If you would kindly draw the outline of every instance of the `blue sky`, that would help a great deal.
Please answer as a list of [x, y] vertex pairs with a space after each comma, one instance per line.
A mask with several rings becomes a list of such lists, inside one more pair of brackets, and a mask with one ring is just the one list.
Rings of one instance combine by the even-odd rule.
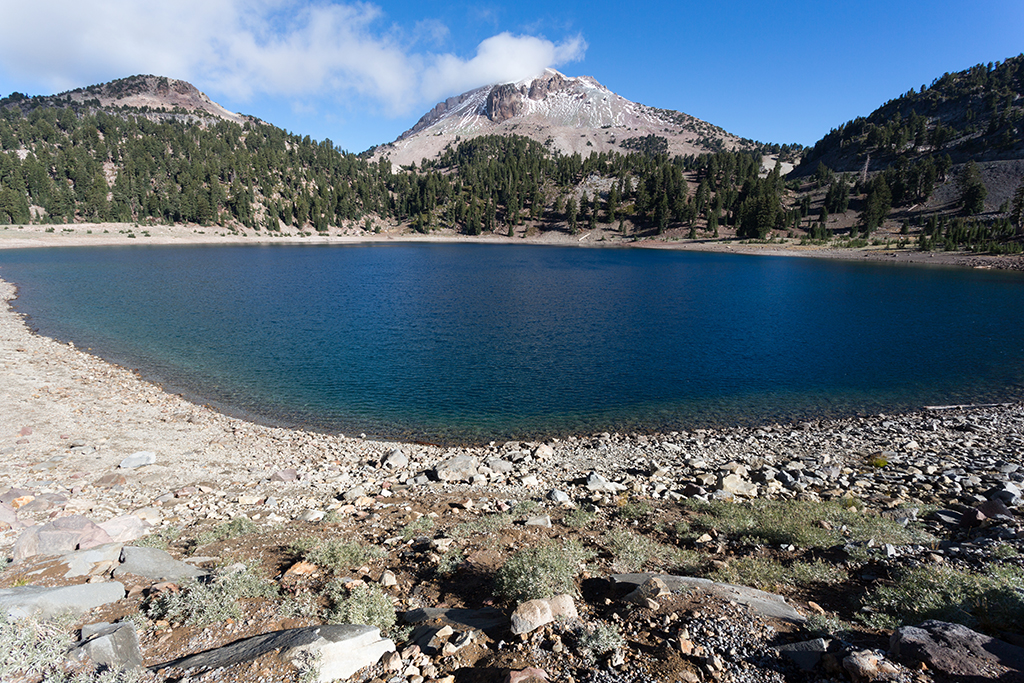
[[316, 0], [177, 0], [173, 4], [131, 0], [0, 0], [0, 26], [6, 27], [0, 47], [0, 93], [48, 94], [144, 72], [188, 80], [230, 110], [251, 114], [296, 133], [331, 141], [352, 152], [393, 140], [438, 101], [482, 84], [520, 78], [551, 65], [568, 75], [590, 75], [623, 97], [649, 105], [686, 112], [741, 136], [768, 142], [813, 144], [829, 130], [947, 72], [1024, 53], [1024, 4], [1020, 0], [816, 2], [729, 1], [679, 2], [489, 2], [331, 2]]

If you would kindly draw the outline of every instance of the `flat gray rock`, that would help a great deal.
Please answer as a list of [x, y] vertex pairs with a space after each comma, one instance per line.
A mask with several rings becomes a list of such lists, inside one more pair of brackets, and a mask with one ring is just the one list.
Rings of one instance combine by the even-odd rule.
[[319, 656], [320, 683], [349, 678], [361, 668], [375, 664], [385, 653], [396, 649], [391, 640], [381, 638], [379, 629], [373, 626], [344, 624], [301, 628], [274, 632], [240, 640], [225, 646], [150, 667], [151, 671], [168, 668], [207, 670], [221, 668], [249, 661], [273, 651], [283, 650], [282, 659], [293, 661], [308, 652]]
[[664, 582], [668, 589], [675, 592], [696, 589], [745, 605], [758, 614], [803, 625], [806, 619], [781, 596], [756, 589], [737, 585], [714, 582], [708, 579], [648, 573], [635, 573], [633, 574], [618, 574], [611, 577], [613, 582], [619, 584], [639, 585], [656, 576]]
[[139, 451], [128, 456], [119, 463], [118, 467], [122, 469], [133, 469], [148, 465], [156, 464], [156, 453], [149, 451]]
[[49, 619], [62, 614], [80, 614], [97, 607], [115, 602], [125, 597], [124, 585], [118, 582], [102, 582], [59, 587], [47, 587], [30, 585], [0, 590], [0, 609], [12, 618], [23, 618], [32, 617], [42, 620]]
[[120, 557], [121, 565], [114, 570], [114, 576], [119, 577], [125, 574], [131, 574], [158, 581], [179, 581], [183, 579], [203, 576], [208, 573], [187, 563], [176, 560], [165, 551], [156, 548], [124, 546]]
[[70, 651], [69, 656], [81, 660], [88, 658], [94, 663], [115, 671], [142, 668], [143, 660], [135, 627], [129, 621], [113, 624], [102, 622], [83, 626], [80, 641]]

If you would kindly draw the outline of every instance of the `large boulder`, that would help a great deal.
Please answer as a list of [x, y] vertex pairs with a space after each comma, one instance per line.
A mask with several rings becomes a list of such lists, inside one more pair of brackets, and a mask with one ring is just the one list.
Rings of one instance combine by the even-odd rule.
[[107, 532], [87, 518], [79, 514], [58, 518], [39, 526], [34, 526], [27, 529], [17, 539], [12, 554], [15, 561], [38, 555], [58, 555], [81, 549], [86, 549], [112, 542], [111, 538]]
[[[1024, 648], [1019, 647], [977, 632], [963, 625], [933, 620], [928, 620], [916, 627], [906, 626], [898, 628], [890, 638], [890, 655], [911, 667], [923, 663], [931, 670], [957, 679], [992, 678], [1009, 681], [1024, 681]], [[1018, 672], [1015, 677], [1011, 675], [992, 676], [993, 667], [1003, 667], [1008, 670]]]
[[30, 585], [0, 590], [0, 610], [13, 618], [33, 617], [43, 621], [64, 614], [78, 615], [97, 607], [121, 600], [125, 595], [124, 585], [118, 582], [100, 582], [58, 587], [47, 587]]

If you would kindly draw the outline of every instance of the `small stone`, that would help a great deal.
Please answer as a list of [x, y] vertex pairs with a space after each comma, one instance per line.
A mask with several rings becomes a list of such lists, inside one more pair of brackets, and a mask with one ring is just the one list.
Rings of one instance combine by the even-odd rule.
[[382, 575], [380, 580], [380, 584], [385, 587], [392, 587], [397, 585], [398, 581], [396, 575], [390, 570], [385, 570]]
[[304, 510], [297, 518], [298, 520], [306, 522], [320, 522], [327, 514], [322, 510]]
[[132, 454], [121, 461], [118, 467], [122, 469], [134, 469], [148, 465], [156, 464], [156, 453], [149, 451], [140, 451]]
[[289, 483], [297, 481], [299, 477], [296, 469], [291, 468], [277, 471], [270, 477], [270, 481], [275, 482]]
[[553, 489], [547, 494], [547, 498], [552, 501], [558, 503], [567, 503], [571, 502], [571, 498], [568, 494], [558, 489]]
[[547, 515], [528, 518], [525, 523], [526, 526], [536, 526], [548, 528], [552, 528], [552, 523], [550, 517]]

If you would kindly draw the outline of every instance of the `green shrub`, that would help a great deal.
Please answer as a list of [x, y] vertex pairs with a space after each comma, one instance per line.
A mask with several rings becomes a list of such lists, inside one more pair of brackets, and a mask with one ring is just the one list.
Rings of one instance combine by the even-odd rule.
[[684, 506], [696, 513], [687, 519], [685, 524], [677, 525], [677, 533], [685, 539], [690, 540], [712, 529], [734, 540], [744, 543], [774, 545], [790, 544], [805, 548], [826, 548], [851, 542], [865, 542], [872, 539], [877, 543], [905, 544], [930, 542], [935, 539], [912, 524], [905, 527], [894, 520], [868, 511], [854, 511], [837, 502], [757, 500], [740, 504], [732, 502], [716, 501], [706, 503], [685, 501]]
[[259, 530], [258, 525], [247, 517], [239, 516], [229, 521], [218, 525], [210, 529], [199, 534], [196, 539], [198, 545], [204, 545], [237, 537], [253, 533]]
[[582, 508], [576, 508], [565, 514], [562, 519], [563, 524], [572, 528], [588, 528], [597, 518], [597, 514], [592, 511], [586, 510]]
[[593, 662], [596, 658], [619, 649], [623, 646], [625, 642], [617, 627], [613, 624], [607, 624], [603, 622], [597, 622], [592, 625], [584, 626], [575, 631], [577, 649], [580, 655], [588, 662]]
[[1024, 624], [1024, 569], [1013, 566], [990, 566], [983, 572], [973, 572], [940, 565], [936, 566], [907, 568], [900, 571], [892, 585], [881, 586], [865, 595], [864, 604], [870, 611], [859, 614], [868, 625], [878, 628], [894, 628], [906, 624], [916, 624], [929, 618], [959, 623], [969, 627], [991, 632], [1003, 630], [1021, 632]]
[[501, 529], [512, 525], [514, 521], [513, 515], [506, 513], [497, 513], [495, 514], [485, 515], [459, 525], [454, 529], [455, 535], [464, 537], [476, 534], [491, 534]]
[[767, 557], [747, 556], [730, 561], [726, 566], [713, 572], [709, 577], [716, 581], [754, 587], [762, 590], [777, 591], [784, 586], [803, 587], [825, 584], [835, 584], [848, 578], [848, 574], [842, 567], [820, 560], [810, 562], [796, 561], [786, 563]]
[[178, 592], [169, 591], [162, 593], [146, 606], [146, 614], [151, 620], [164, 619], [172, 623], [194, 626], [204, 626], [222, 622], [229, 618], [237, 619], [242, 615], [237, 601], [246, 598], [275, 598], [279, 594], [276, 585], [258, 576], [249, 568], [223, 574], [208, 582], [203, 582], [193, 579], [183, 584]]
[[435, 518], [425, 515], [420, 517], [404, 527], [402, 531], [402, 538], [407, 541], [424, 534], [435, 526]]
[[594, 556], [575, 541], [569, 541], [564, 543], [554, 543], [518, 551], [509, 558], [497, 572], [495, 579], [497, 594], [510, 600], [517, 601], [551, 597], [560, 594], [580, 595], [574, 580], [582, 569], [580, 564]]
[[354, 541], [324, 540], [320, 541], [309, 538], [303, 538], [293, 544], [290, 549], [307, 561], [337, 575], [359, 567], [370, 560], [384, 557], [384, 551], [378, 547], [365, 545]]
[[678, 565], [686, 565], [695, 559], [675, 548], [658, 543], [642, 535], [623, 529], [608, 531], [602, 538], [602, 543], [612, 556], [612, 566], [615, 571], [624, 573], [641, 571], [648, 564], [659, 565], [672, 562]]
[[640, 499], [635, 499], [627, 502], [616, 510], [616, 516], [627, 521], [640, 521], [648, 518], [653, 514], [655, 510], [652, 504], [648, 501]]
[[338, 579], [328, 584], [327, 595], [333, 605], [327, 616], [328, 623], [337, 624], [364, 624], [378, 627], [381, 631], [387, 633], [396, 623], [396, 612], [390, 597], [377, 585], [358, 584], [348, 589]]

